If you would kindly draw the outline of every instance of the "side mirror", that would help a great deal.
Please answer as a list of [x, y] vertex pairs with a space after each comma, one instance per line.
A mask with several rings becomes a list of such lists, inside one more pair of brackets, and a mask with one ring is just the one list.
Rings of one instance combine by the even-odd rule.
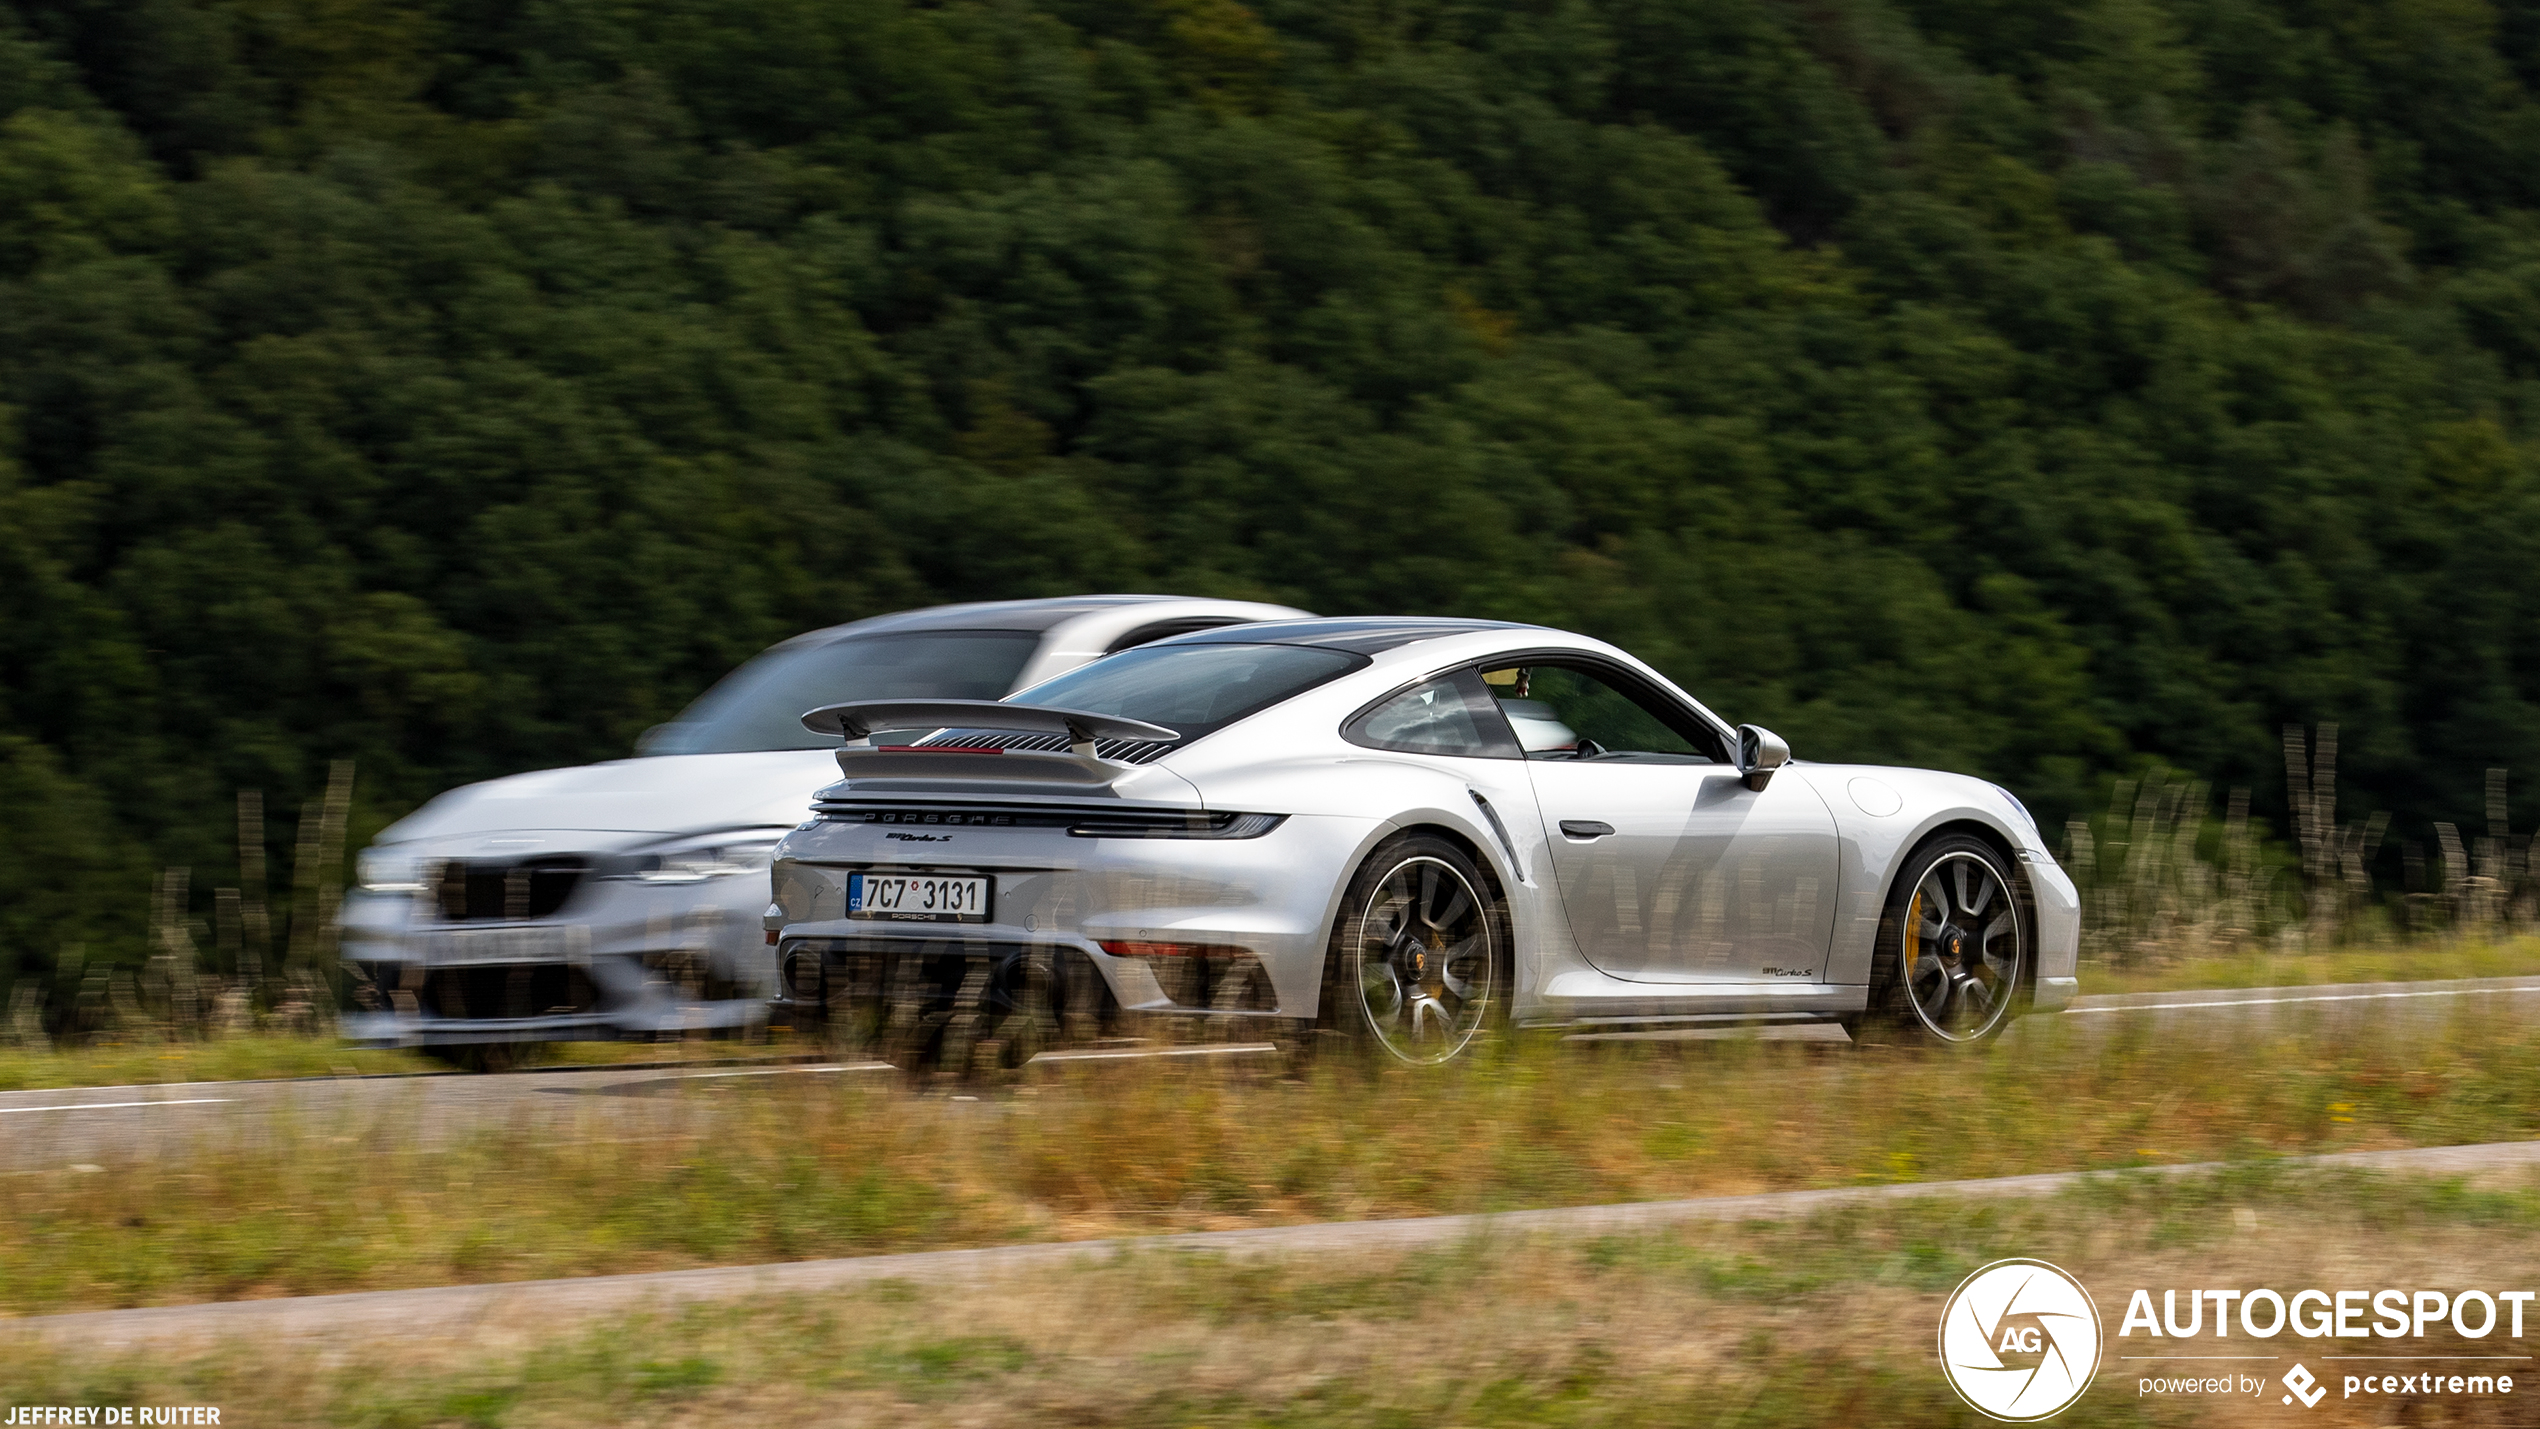
[[1737, 768], [1749, 790], [1761, 791], [1766, 788], [1774, 771], [1789, 761], [1791, 753], [1786, 742], [1771, 732], [1755, 725], [1740, 725], [1737, 730]]

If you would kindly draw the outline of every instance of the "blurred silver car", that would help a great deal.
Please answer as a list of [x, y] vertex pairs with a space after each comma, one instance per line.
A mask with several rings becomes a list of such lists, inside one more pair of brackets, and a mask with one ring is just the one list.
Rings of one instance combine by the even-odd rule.
[[387, 829], [360, 858], [358, 884], [343, 909], [344, 951], [370, 1007], [346, 1019], [345, 1034], [366, 1044], [458, 1049], [497, 1060], [505, 1044], [736, 1028], [765, 1019], [773, 989], [774, 955], [761, 928], [769, 858], [778, 836], [802, 820], [841, 740], [804, 729], [803, 711], [840, 700], [885, 697], [994, 698], [1151, 639], [1301, 612], [1253, 602], [1120, 595], [957, 605], [887, 616], [807, 633], [776, 646], [731, 672], [674, 721], [648, 732], [635, 759], [516, 775], [451, 790]]
[[994, 702], [857, 700], [810, 713], [806, 727], [843, 736], [839, 780], [775, 850], [768, 928], [780, 932], [780, 1015], [828, 1024], [894, 1057], [971, 1067], [1017, 1059], [1129, 1011], [1314, 1028], [1416, 1063], [1450, 1060], [1496, 1023], [1606, 1030], [1762, 1022], [1840, 1022], [1860, 1034], [1970, 1044], [1997, 1034], [2020, 1009], [2059, 1007], [2076, 992], [2078, 899], [2019, 800], [1976, 777], [1912, 769], [1798, 763], [1768, 730], [1730, 726], [1640, 660], [1598, 640], [1540, 627], [1457, 620], [1311, 619], [1210, 630], [1138, 647]]

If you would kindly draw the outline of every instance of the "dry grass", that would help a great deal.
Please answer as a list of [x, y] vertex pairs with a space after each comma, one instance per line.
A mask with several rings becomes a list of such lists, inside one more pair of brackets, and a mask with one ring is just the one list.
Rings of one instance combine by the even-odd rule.
[[0, 1306], [17, 1313], [771, 1261], [878, 1251], [2182, 1162], [2366, 1147], [2521, 1139], [2540, 1132], [2540, 1031], [2508, 1006], [2445, 1002], [2439, 1012], [2370, 1020], [2298, 1008], [2262, 1033], [2237, 1023], [2047, 1018], [1974, 1058], [1747, 1042], [1594, 1047], [1530, 1044], [1444, 1075], [1324, 1069], [1303, 1083], [1147, 1065], [957, 1101], [940, 1093], [782, 1077], [708, 1096], [582, 1099], [576, 1121], [522, 1121], [425, 1150], [398, 1100], [361, 1124], [277, 1126], [256, 1142], [84, 1173], [64, 1169], [0, 1177]]
[[[2060, 1425], [2283, 1423], [2278, 1404], [2143, 1400], [2114, 1325], [2131, 1286], [2528, 1286], [2540, 1272], [2540, 1195], [2360, 1176], [2283, 1176], [2256, 1169], [2183, 1182], [2102, 1185], [2044, 1202], [1937, 1201], [1828, 1215], [1806, 1223], [1693, 1228], [1642, 1238], [1483, 1244], [1402, 1256], [1249, 1260], [1154, 1256], [947, 1288], [904, 1286], [572, 1325], [489, 1322], [467, 1337], [329, 1347], [235, 1345], [129, 1357], [0, 1346], [0, 1381], [14, 1403], [217, 1404], [226, 1423], [362, 1425], [895, 1425], [1402, 1426], [1942, 1425], [1974, 1422], [1936, 1373], [1930, 1345], [1945, 1293], [1977, 1265], [2008, 1255], [2042, 1256], [2072, 1269], [2095, 1291], [2111, 1332], [2101, 1379]], [[2522, 1403], [2331, 1399], [2304, 1423], [2528, 1423]], [[2299, 1345], [2219, 1341], [2207, 1353], [2268, 1353]], [[2426, 1342], [2427, 1354], [2497, 1348]]]

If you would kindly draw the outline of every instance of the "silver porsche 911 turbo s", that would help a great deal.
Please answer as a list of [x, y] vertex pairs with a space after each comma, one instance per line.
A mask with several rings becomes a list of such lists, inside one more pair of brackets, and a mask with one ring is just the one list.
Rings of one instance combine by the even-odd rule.
[[1196, 632], [1118, 654], [999, 701], [856, 701], [810, 711], [803, 724], [847, 741], [835, 757], [844, 775], [775, 849], [767, 927], [780, 935], [778, 1015], [901, 1057], [971, 1068], [1016, 1060], [1128, 1012], [1228, 1019], [1349, 1038], [1409, 1062], [1445, 1062], [1500, 1024], [1608, 1030], [1767, 1022], [1840, 1022], [1859, 1035], [1976, 1044], [2024, 1010], [2060, 1007], [2076, 992], [2078, 898], [2019, 800], [1979, 778], [1924, 770], [1797, 762], [1768, 730], [1730, 726], [1647, 665], [1603, 642], [1542, 627], [1441, 619], [1304, 619]]
[[642, 742], [641, 758], [515, 775], [448, 791], [386, 830], [360, 858], [359, 884], [343, 913], [345, 959], [365, 976], [369, 1007], [345, 1019], [344, 1032], [359, 1043], [421, 1047], [482, 1064], [508, 1060], [508, 1049], [540, 1041], [637, 1037], [732, 1028], [764, 1021], [774, 983], [774, 953], [760, 928], [771, 849], [832, 775], [837, 737], [806, 731], [798, 717], [811, 704], [870, 697], [997, 697], [1146, 641], [1236, 622], [1299, 616], [1291, 607], [1143, 594], [963, 604], [889, 615], [797, 635], [743, 664]]

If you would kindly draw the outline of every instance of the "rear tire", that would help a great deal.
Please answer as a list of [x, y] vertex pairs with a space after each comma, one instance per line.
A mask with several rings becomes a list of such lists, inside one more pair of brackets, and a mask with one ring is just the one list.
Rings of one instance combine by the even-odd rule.
[[1970, 1047], [1998, 1037], [2014, 1018], [2032, 980], [2033, 915], [2005, 857], [1990, 844], [1971, 835], [1947, 833], [1909, 853], [1892, 887], [1875, 944], [1868, 1004], [1863, 1016], [1847, 1025], [1858, 1042]]
[[1457, 845], [1435, 835], [1408, 835], [1383, 843], [1357, 872], [1342, 901], [1327, 951], [1317, 1040], [1343, 1043], [1377, 1061], [1437, 1066], [1467, 1055], [1505, 1022], [1511, 998], [1512, 941], [1507, 907], [1487, 877]]

